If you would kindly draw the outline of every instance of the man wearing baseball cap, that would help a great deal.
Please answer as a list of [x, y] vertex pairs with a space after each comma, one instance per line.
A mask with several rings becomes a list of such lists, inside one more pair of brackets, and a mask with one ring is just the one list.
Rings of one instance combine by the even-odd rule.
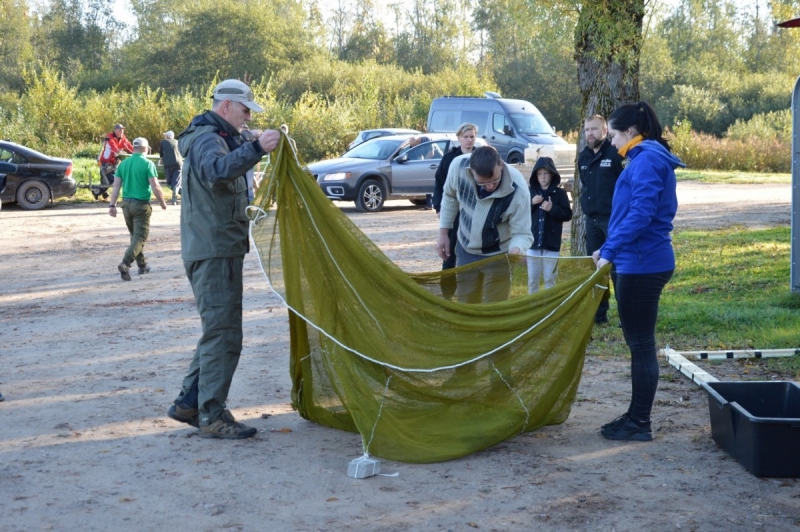
[[109, 215], [115, 218], [117, 213], [116, 204], [121, 188], [123, 189], [123, 215], [130, 234], [130, 243], [117, 270], [124, 281], [131, 281], [130, 268], [133, 262], [137, 263], [139, 276], [150, 271], [143, 250], [148, 238], [152, 209], [150, 203], [151, 195], [155, 194], [163, 210], [167, 208], [158, 179], [157, 169], [153, 163], [145, 157], [149, 147], [148, 139], [140, 137], [133, 140], [133, 155], [120, 163], [115, 175], [109, 207]]
[[280, 139], [280, 132], [273, 130], [261, 132], [253, 141], [245, 141], [240, 132], [250, 119], [252, 112], [263, 112], [263, 108], [256, 103], [251, 88], [241, 81], [230, 79], [219, 83], [214, 89], [211, 109], [195, 117], [179, 137], [179, 148], [184, 160], [182, 179], [181, 214], [181, 242], [182, 258], [201, 319], [202, 333], [178, 396], [167, 412], [170, 418], [199, 428], [201, 438], [241, 439], [252, 437], [258, 430], [236, 421], [227, 407], [227, 396], [242, 348], [243, 259], [249, 250], [247, 206], [248, 202], [246, 174], [265, 155], [275, 149]]

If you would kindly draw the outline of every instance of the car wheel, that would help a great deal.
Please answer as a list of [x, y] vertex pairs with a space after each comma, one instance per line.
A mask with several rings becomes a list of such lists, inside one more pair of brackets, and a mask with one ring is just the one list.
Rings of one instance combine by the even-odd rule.
[[508, 158], [508, 163], [511, 164], [522, 164], [523, 162], [523, 157], [521, 154], [517, 153], [512, 153]]
[[50, 199], [50, 191], [46, 184], [37, 180], [30, 180], [25, 182], [17, 189], [17, 203], [23, 208], [27, 210], [40, 210], [47, 206]]
[[379, 181], [375, 180], [365, 180], [359, 188], [358, 194], [355, 202], [357, 210], [361, 212], [376, 212], [380, 211], [384, 203], [386, 196], [385, 186]]

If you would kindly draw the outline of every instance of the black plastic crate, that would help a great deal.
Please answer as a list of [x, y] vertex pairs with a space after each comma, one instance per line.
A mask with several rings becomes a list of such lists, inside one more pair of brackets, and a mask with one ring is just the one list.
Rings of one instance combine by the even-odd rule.
[[758, 477], [800, 477], [800, 387], [797, 383], [784, 381], [728, 382], [710, 382], [702, 384], [708, 394], [712, 436], [716, 443], [731, 455], [749, 471]]

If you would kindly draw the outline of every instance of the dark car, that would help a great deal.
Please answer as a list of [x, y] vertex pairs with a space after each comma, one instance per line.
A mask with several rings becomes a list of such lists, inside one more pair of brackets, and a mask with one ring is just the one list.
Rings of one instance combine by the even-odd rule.
[[16, 171], [7, 173], [5, 180], [5, 189], [0, 195], [0, 201], [7, 202], [17, 202], [23, 209], [36, 210], [44, 208], [52, 199], [71, 196], [75, 194], [77, 187], [77, 183], [72, 177], [72, 160], [52, 157], [31, 149], [9, 141], [0, 141], [0, 161], [16, 165]]
[[363, 130], [359, 132], [354, 140], [347, 146], [349, 151], [358, 145], [371, 139], [383, 136], [398, 135], [406, 134], [411, 135], [420, 134], [420, 132], [414, 129], [392, 128], [381, 128], [375, 129]]
[[[4, 162], [0, 162], [0, 193], [1, 195], [5, 188], [6, 178], [7, 173], [14, 173], [18, 170], [16, 165], [11, 163]], [[0, 210], [2, 207], [2, 203], [0, 200]]]
[[[458, 143], [455, 134], [424, 134], [430, 141], [421, 143], [414, 147], [409, 147], [409, 140], [413, 135], [400, 135], [379, 137], [363, 143], [348, 151], [340, 158], [313, 163], [307, 166], [309, 171], [329, 198], [342, 201], [354, 201], [357, 209], [362, 212], [378, 212], [389, 197], [404, 197], [418, 205], [424, 205], [426, 195], [433, 194], [435, 174], [444, 153]], [[479, 141], [475, 146], [486, 145]]]

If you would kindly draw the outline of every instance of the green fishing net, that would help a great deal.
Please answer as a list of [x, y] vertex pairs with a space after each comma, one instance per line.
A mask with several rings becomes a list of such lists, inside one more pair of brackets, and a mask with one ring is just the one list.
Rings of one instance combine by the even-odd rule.
[[[456, 458], [485, 448], [526, 431], [566, 421], [575, 397], [596, 310], [607, 287], [608, 266], [598, 272], [590, 258], [558, 258], [558, 283], [552, 288], [528, 296], [526, 257], [502, 256], [454, 270], [417, 274], [404, 273], [325, 196], [313, 178], [303, 170], [284, 135], [256, 195], [250, 232], [269, 285], [288, 307], [291, 343], [290, 364], [293, 406], [303, 418], [328, 426], [360, 433], [365, 453], [389, 459], [410, 462], [432, 462]], [[461, 303], [451, 292], [465, 278], [471, 282], [487, 273], [507, 276], [511, 288], [501, 302]]]

